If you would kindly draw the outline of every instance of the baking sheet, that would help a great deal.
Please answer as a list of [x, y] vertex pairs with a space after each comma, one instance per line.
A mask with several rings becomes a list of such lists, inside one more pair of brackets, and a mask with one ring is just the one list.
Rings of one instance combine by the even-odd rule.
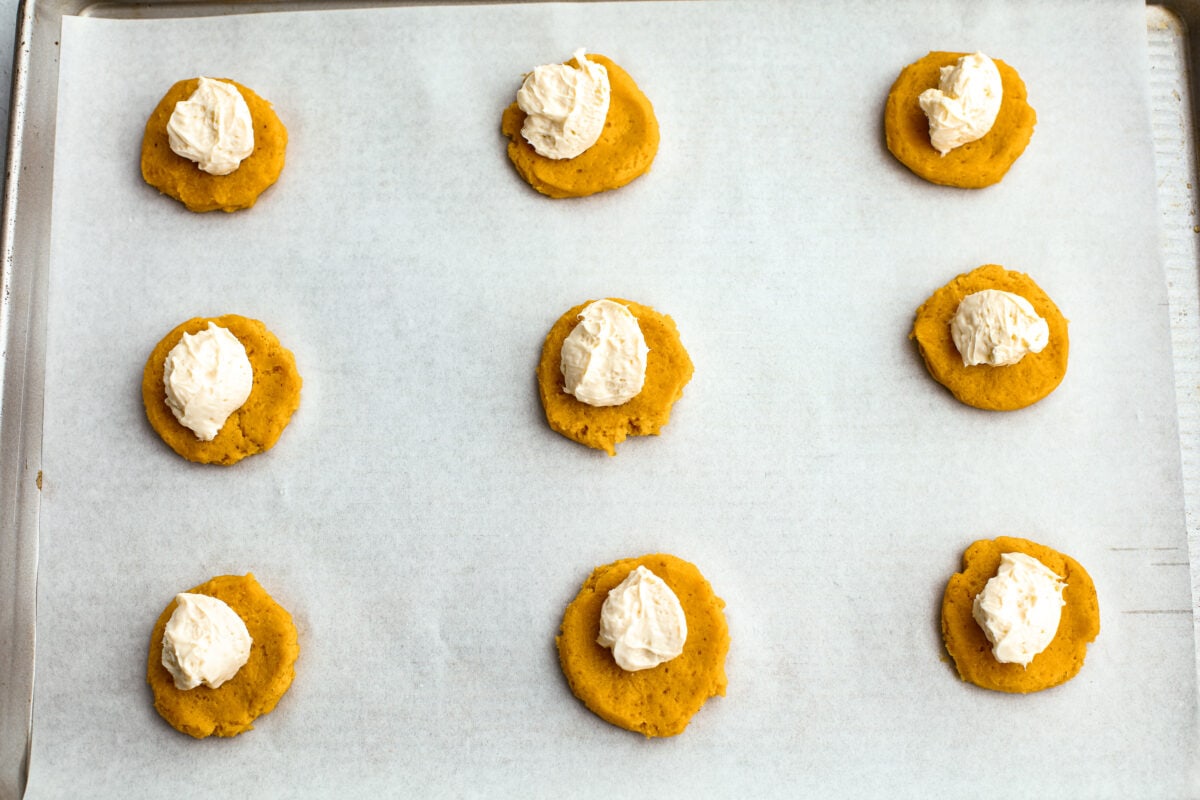
[[[1183, 795], [1195, 790], [1195, 674], [1165, 292], [1154, 227], [1154, 181], [1146, 112], [1144, 10], [1137, 4], [922, 6], [879, 22], [873, 4], [852, 4], [835, 20], [818, 8], [783, 4], [645, 4], [399, 9], [135, 23], [68, 18], [63, 29], [47, 362], [36, 700], [29, 795], [233, 792], [253, 773], [256, 793], [598, 794], [637, 788], [714, 793], [824, 791], [888, 796], [996, 785], [1085, 796]], [[561, 610], [594, 564], [657, 549], [695, 560], [730, 606], [730, 695], [710, 702], [681, 738], [651, 743], [603, 724], [569, 696], [551, 646]], [[936, 607], [945, 579], [972, 538], [1024, 534], [1076, 556], [1100, 588], [1103, 629], [1078, 679], [1032, 698], [999, 697], [961, 684], [940, 657]], [[251, 570], [297, 617], [303, 651], [294, 688], [253, 733], [227, 742], [190, 742], [158, 721], [141, 678], [150, 625], [172, 593], [218, 573]], [[159, 444], [141, 417], [137, 380], [148, 348], [180, 319], [230, 311], [263, 318], [295, 352], [306, 381], [302, 408], [274, 452], [223, 471], [187, 465]], [[629, 296], [675, 316], [698, 370], [663, 437], [627, 443], [613, 460], [572, 445], [543, 427], [531, 375], [544, 330], [569, 305], [601, 294]], [[616, 58], [652, 97], [664, 132], [654, 171], [618, 193], [556, 203], [531, 193], [507, 167], [497, 120], [525, 70], [583, 45]], [[1033, 409], [1001, 416], [964, 409], [929, 380], [905, 337], [913, 308], [948, 277], [987, 261], [1031, 272], [1072, 320], [1072, 366], [1061, 389]], [[970, 194], [924, 185], [892, 161], [880, 142], [878, 109], [897, 70], [929, 49], [978, 47], [1019, 67], [1040, 117], [1033, 144], [1000, 187]], [[273, 101], [292, 134], [284, 177], [250, 213], [194, 217], [139, 182], [135, 156], [146, 114], [173, 80], [194, 74], [229, 74]], [[998, 746], [1021, 772], [978, 774]], [[840, 43], [851, 30], [862, 44], [850, 64]]]

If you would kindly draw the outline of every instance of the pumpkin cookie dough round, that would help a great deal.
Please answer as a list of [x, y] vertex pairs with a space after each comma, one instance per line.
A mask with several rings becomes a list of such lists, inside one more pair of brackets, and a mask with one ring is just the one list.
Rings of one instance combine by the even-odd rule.
[[[671, 555], [653, 554], [623, 560], [595, 568], [565, 612], [556, 642], [562, 669], [574, 694], [594, 713], [614, 725], [652, 737], [672, 736], [682, 732], [709, 697], [724, 696], [727, 682], [724, 667], [730, 641], [723, 610], [724, 604], [695, 565]], [[598, 644], [602, 608], [609, 592], [640, 566], [644, 566], [664, 581], [679, 599], [686, 618], [687, 636], [681, 655], [650, 669], [628, 672], [619, 667], [609, 649]]]
[[553, 326], [546, 337], [536, 375], [541, 399], [548, 423], [552, 429], [568, 438], [592, 448], [605, 450], [610, 456], [616, 455], [615, 446], [629, 435], [657, 435], [668, 422], [673, 403], [680, 398], [693, 373], [693, 365], [681, 341], [673, 319], [649, 307], [623, 299], [608, 298], [628, 309], [636, 319], [649, 349], [643, 388], [633, 399], [617, 406], [592, 406], [582, 402], [566, 392], [560, 366], [563, 343], [579, 321], [580, 312], [593, 301], [585, 302], [567, 311]]
[[[606, 67], [611, 87], [611, 98], [603, 131], [596, 143], [579, 155], [568, 159], [552, 159], [538, 154], [521, 133], [527, 115], [514, 102], [502, 113], [501, 132], [510, 139], [507, 152], [518, 173], [537, 191], [553, 198], [580, 197], [621, 187], [648, 171], [656, 155], [660, 137], [658, 124], [651, 104], [626, 71], [605, 56], [587, 53], [586, 59]], [[574, 58], [565, 63], [580, 66]]]
[[[941, 617], [944, 642], [961, 678], [982, 688], [1011, 693], [1029, 693], [1059, 685], [1074, 677], [1083, 665], [1088, 645], [1099, 633], [1099, 607], [1094, 583], [1082, 566], [1073, 559], [1050, 548], [1022, 538], [1000, 537], [993, 540], [977, 540], [964, 552], [962, 571], [951, 576], [944, 592]], [[1066, 583], [1059, 626], [1052, 642], [1027, 665], [1000, 662], [992, 655], [992, 645], [973, 616], [973, 603], [1000, 566], [1002, 553], [1022, 553], [1038, 560]]]
[[[150, 354], [143, 371], [142, 395], [147, 417], [152, 428], [179, 455], [192, 462], [231, 465], [244, 458], [270, 449], [276, 442], [299, 405], [302, 380], [297, 371], [293, 355], [262, 322], [236, 315], [225, 315], [214, 318], [197, 317], [180, 324], [160, 341]], [[244, 347], [253, 371], [253, 387], [245, 403], [231, 414], [212, 441], [203, 441], [178, 421], [166, 401], [164, 382], [164, 365], [168, 355], [185, 333], [195, 334], [207, 328], [210, 322], [230, 331]]]
[[230, 212], [253, 206], [261, 193], [276, 182], [283, 169], [287, 142], [287, 131], [270, 104], [251, 90], [232, 80], [219, 79], [236, 87], [249, 108], [254, 132], [254, 149], [233, 172], [226, 175], [214, 175], [204, 171], [194, 162], [175, 153], [170, 147], [167, 126], [177, 103], [187, 100], [199, 85], [199, 77], [180, 81], [172, 86], [153, 111], [146, 125], [141, 151], [141, 171], [146, 182], [160, 191], [180, 201], [192, 212], [219, 210]]
[[1036, 121], [1036, 111], [1028, 104], [1026, 87], [1016, 70], [999, 59], [993, 60], [1001, 76], [1003, 94], [1000, 109], [993, 126], [982, 138], [955, 148], [943, 155], [931, 145], [928, 120], [918, 101], [919, 95], [926, 90], [939, 87], [940, 68], [953, 65], [966, 53], [933, 52], [903, 69], [890, 90], [884, 110], [884, 124], [887, 147], [896, 158], [914, 173], [932, 183], [963, 188], [982, 188], [999, 182], [1029, 143]]
[[[910, 338], [915, 340], [929, 373], [963, 403], [980, 409], [1005, 411], [1023, 408], [1044, 398], [1060, 384], [1067, 370], [1069, 347], [1067, 321], [1054, 303], [1027, 274], [1007, 270], [1000, 265], [984, 265], [968, 273], [960, 275], [936, 292], [918, 308]], [[965, 366], [951, 335], [951, 322], [963, 297], [987, 289], [995, 289], [1019, 295], [1029, 302], [1040, 317], [1046, 320], [1049, 330], [1049, 341], [1040, 353], [1029, 352], [1018, 363], [1004, 366], [977, 365]]]
[[249, 658], [233, 677], [215, 689], [203, 684], [187, 691], [176, 688], [173, 677], [162, 661], [164, 631], [178, 603], [173, 599], [159, 617], [151, 634], [147, 668], [147, 680], [153, 692], [155, 709], [174, 728], [198, 739], [209, 736], [230, 737], [251, 729], [256, 718], [272, 711], [293, 680], [299, 649], [297, 632], [291, 616], [261, 587], [252, 574], [219, 576], [186, 591], [218, 598], [230, 606], [244, 622], [252, 640]]

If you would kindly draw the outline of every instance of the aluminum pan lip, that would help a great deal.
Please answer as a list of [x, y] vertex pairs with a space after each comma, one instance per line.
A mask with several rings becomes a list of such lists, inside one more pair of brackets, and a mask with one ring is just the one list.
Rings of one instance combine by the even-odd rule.
[[34, 653], [34, 622], [38, 552], [38, 502], [37, 469], [40, 464], [44, 377], [45, 293], [48, 258], [54, 115], [58, 69], [57, 39], [62, 11], [31, 0], [22, 0], [17, 19], [2, 225], [0, 231], [4, 259], [0, 263], [0, 544], [0, 664], [0, 675], [7, 676], [0, 685], [0, 798], [21, 797], [26, 783], [31, 732]]
[[[213, 2], [209, 0], [157, 0], [147, 3], [82, 0], [20, 0], [16, 23], [3, 208], [0, 224], [0, 380], [0, 800], [21, 798], [26, 786], [32, 729], [40, 478], [45, 365], [46, 291], [48, 277], [60, 31], [63, 17], [82, 16], [121, 19], [155, 19], [304, 10], [324, 10], [429, 5], [501, 4], [507, 0], [443, 0], [439, 2], [404, 0], [245, 0], [241, 2]], [[1200, 51], [1200, 0], [1171, 0], [1163, 3], [1146, 3], [1176, 15], [1183, 23], [1190, 73], [1193, 131], [1200, 106], [1200, 71], [1195, 60]]]

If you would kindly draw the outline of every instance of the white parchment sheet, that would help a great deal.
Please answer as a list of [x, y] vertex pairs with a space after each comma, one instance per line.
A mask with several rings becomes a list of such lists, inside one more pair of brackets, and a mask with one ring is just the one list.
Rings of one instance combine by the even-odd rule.
[[[30, 797], [679, 796], [875, 796], [1180, 797], [1196, 793], [1196, 682], [1165, 287], [1157, 242], [1143, 7], [1139, 2], [945, 3], [697, 3], [428, 7], [153, 21], [68, 20], [63, 29], [52, 252], [40, 544], [34, 737]], [[710, 701], [679, 738], [649, 741], [601, 722], [571, 696], [552, 645], [562, 611], [595, 564], [658, 550], [694, 561], [729, 605], [728, 696]], [[943, 652], [937, 618], [943, 586], [974, 538], [1023, 535], [1075, 556], [1099, 587], [1103, 629], [1074, 681], [1034, 696], [1004, 696], [961, 683]], [[218, 574], [250, 571], [296, 616], [302, 649], [293, 688], [255, 730], [231, 740], [194, 741], [170, 729], [153, 710], [143, 671], [152, 623], [173, 594]], [[263, 319], [294, 352], [305, 382], [301, 407], [274, 450], [230, 468], [195, 466], [172, 454], [143, 420], [139, 377], [149, 349], [182, 319], [228, 312]], [[615, 459], [571, 443], [545, 426], [532, 375], [546, 330], [572, 304], [604, 295], [629, 297], [674, 316], [697, 370], [663, 435], [621, 444]], [[532, 192], [508, 165], [498, 121], [527, 69], [566, 58], [579, 45], [615, 58], [652, 98], [663, 132], [654, 170], [623, 189], [585, 200], [553, 201]], [[915, 307], [949, 278], [987, 262], [1030, 273], [1071, 319], [1071, 365], [1062, 387], [1033, 408], [1001, 415], [965, 408], [929, 378], [907, 336]], [[1030, 147], [999, 186], [970, 193], [915, 179], [885, 151], [880, 120], [885, 95], [900, 69], [932, 49], [982, 50], [1019, 68], [1040, 119]], [[145, 119], [173, 81], [198, 74], [233, 77], [272, 101], [291, 134], [284, 174], [251, 211], [194, 215], [141, 182], [137, 157]]]

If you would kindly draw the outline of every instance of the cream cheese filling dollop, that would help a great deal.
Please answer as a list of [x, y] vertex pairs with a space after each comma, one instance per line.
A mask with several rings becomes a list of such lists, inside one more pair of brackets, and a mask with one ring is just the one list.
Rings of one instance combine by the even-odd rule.
[[989, 289], [966, 295], [959, 304], [951, 323], [951, 336], [965, 366], [981, 365], [1004, 366], [1018, 363], [1029, 353], [1039, 353], [1047, 346], [1049, 339], [1049, 327], [1047, 321], [1039, 316], [1029, 301], [1020, 295], [999, 290]]
[[611, 648], [614, 660], [625, 672], [649, 669], [678, 657], [682, 652], [687, 636], [686, 618], [678, 597], [664, 581], [644, 566], [640, 565], [609, 592], [601, 610], [600, 631], [597, 641], [601, 646]]
[[217, 598], [201, 594], [181, 593], [176, 596], [177, 605], [166, 625], [162, 645], [162, 664], [171, 673], [177, 690], [191, 690], [202, 684], [215, 689], [233, 677], [248, 660], [252, 641], [244, 621], [228, 604]]
[[628, 308], [605, 298], [591, 303], [579, 315], [580, 320], [563, 342], [560, 359], [560, 370], [563, 376], [565, 391], [584, 403], [596, 407], [621, 405], [639, 394], [644, 385], [649, 349], [636, 318]]
[[923, 91], [917, 99], [928, 120], [931, 143], [943, 156], [955, 148], [980, 139], [992, 129], [1001, 106], [1003, 93], [1001, 76], [994, 62], [982, 53], [979, 52], [959, 58], [955, 65], [941, 67], [939, 87]]
[[201, 170], [213, 175], [226, 175], [234, 171], [254, 151], [254, 127], [249, 107], [237, 87], [229, 82], [200, 77], [198, 87], [188, 99], [177, 103], [167, 125], [169, 145], [173, 153], [197, 163]]
[[167, 355], [164, 365], [164, 383], [166, 404], [180, 423], [192, 430], [201, 442], [214, 439], [230, 415], [246, 402], [253, 387], [253, 371], [244, 346], [230, 331], [210, 321], [207, 329], [193, 334], [184, 333], [180, 341]]
[[1023, 553], [1003, 553], [997, 574], [988, 581], [983, 590], [974, 600], [972, 614], [993, 646], [992, 652], [997, 661], [1004, 663], [1017, 663], [1026, 666], [1054, 640], [1065, 601], [1062, 594], [1067, 584], [1040, 561]]
[[568, 159], [576, 157], [595, 144], [603, 131], [610, 103], [611, 88], [607, 70], [603, 65], [587, 60], [582, 48], [573, 53], [579, 68], [564, 64], [540, 65], [527, 75], [517, 94], [517, 106], [527, 115], [522, 128], [522, 135], [540, 156], [552, 159]]

